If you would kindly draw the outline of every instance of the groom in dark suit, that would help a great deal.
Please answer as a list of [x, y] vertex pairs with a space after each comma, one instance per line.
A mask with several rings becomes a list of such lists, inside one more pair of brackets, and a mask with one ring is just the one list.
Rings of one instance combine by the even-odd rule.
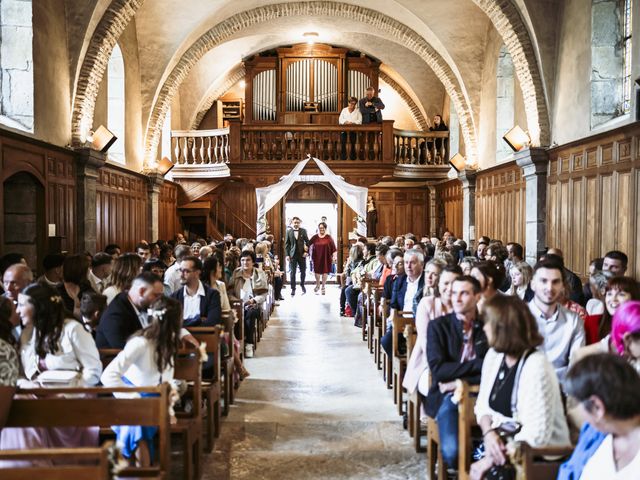
[[292, 222], [292, 228], [287, 231], [285, 242], [285, 251], [287, 258], [290, 262], [290, 271], [291, 295], [294, 296], [296, 287], [296, 268], [300, 268], [301, 284], [302, 294], [306, 293], [305, 283], [306, 263], [306, 258], [308, 249], [309, 239], [306, 230], [300, 227], [301, 221], [299, 217], [293, 217]]

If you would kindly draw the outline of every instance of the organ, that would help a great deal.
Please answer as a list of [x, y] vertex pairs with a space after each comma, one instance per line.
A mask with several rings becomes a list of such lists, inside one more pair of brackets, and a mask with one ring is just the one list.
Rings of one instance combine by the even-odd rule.
[[338, 123], [339, 114], [351, 95], [361, 99], [368, 85], [378, 89], [378, 81], [380, 62], [366, 55], [346, 49], [323, 44], [305, 44], [307, 43], [271, 50], [252, 56], [244, 61], [246, 73], [245, 82], [245, 124], [311, 124], [334, 125]]

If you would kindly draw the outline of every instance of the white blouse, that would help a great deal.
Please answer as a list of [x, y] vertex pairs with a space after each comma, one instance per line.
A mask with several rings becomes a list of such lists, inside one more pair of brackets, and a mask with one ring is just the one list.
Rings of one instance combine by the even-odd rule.
[[[92, 335], [84, 328], [83, 324], [73, 319], [66, 319], [64, 323], [56, 352], [47, 354], [44, 360], [47, 370], [71, 370], [81, 372], [83, 380], [86, 385], [95, 385], [99, 382], [102, 369], [99, 353]], [[36, 328], [24, 328], [21, 338], [20, 353], [25, 376], [30, 380], [34, 379], [39, 372], [38, 363], [38, 357], [36, 353]]]
[[[167, 366], [162, 373], [158, 369], [155, 356], [156, 343], [141, 336], [133, 336], [126, 344], [124, 348], [110, 363], [105, 369], [101, 378], [102, 384], [106, 387], [123, 387], [130, 386], [121, 378], [124, 377], [135, 386], [139, 387], [150, 386], [155, 386], [172, 380], [174, 376], [174, 368]], [[138, 394], [119, 393], [114, 396], [122, 398], [129, 398], [138, 397]]]
[[528, 357], [523, 365], [520, 378], [516, 388], [517, 401], [513, 414], [513, 418], [508, 418], [493, 410], [489, 405], [489, 397], [504, 356], [491, 348], [485, 356], [482, 368], [480, 388], [474, 411], [479, 422], [484, 415], [489, 415], [492, 419], [493, 428], [510, 421], [516, 421], [522, 425], [521, 431], [514, 436], [515, 441], [525, 441], [534, 447], [543, 446], [558, 446], [570, 444], [569, 433], [562, 402], [558, 380], [553, 367], [542, 351], [535, 351]]
[[616, 470], [616, 466], [614, 460], [614, 456], [612, 439], [612, 435], [608, 434], [598, 448], [587, 462], [581, 475], [579, 480], [632, 480], [637, 479], [640, 471], [640, 449], [636, 454], [632, 461], [620, 470]]

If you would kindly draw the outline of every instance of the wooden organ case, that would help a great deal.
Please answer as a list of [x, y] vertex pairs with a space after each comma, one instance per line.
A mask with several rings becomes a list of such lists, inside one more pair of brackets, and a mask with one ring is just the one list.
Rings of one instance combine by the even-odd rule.
[[347, 105], [347, 100], [351, 95], [362, 99], [368, 86], [373, 86], [377, 91], [380, 62], [363, 54], [324, 44], [304, 44], [284, 47], [257, 54], [244, 61], [246, 73], [245, 80], [245, 124], [251, 125], [270, 124], [304, 124], [337, 125], [340, 111]]

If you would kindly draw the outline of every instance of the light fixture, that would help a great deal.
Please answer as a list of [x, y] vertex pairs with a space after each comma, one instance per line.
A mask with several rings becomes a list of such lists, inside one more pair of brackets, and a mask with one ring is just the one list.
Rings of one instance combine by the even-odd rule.
[[117, 139], [115, 135], [105, 127], [101, 124], [95, 132], [90, 131], [87, 137], [86, 141], [91, 144], [91, 148], [106, 153], [113, 144]]
[[157, 161], [157, 170], [160, 175], [164, 176], [169, 173], [170, 170], [174, 168], [175, 164], [167, 157], [163, 157], [158, 163]]
[[516, 125], [503, 136], [503, 140], [507, 143], [514, 152], [520, 151], [529, 146], [531, 141], [530, 136], [520, 126]]
[[455, 172], [460, 172], [465, 169], [466, 164], [466, 160], [465, 157], [458, 152], [449, 160], [449, 164], [457, 171]]
[[318, 32], [306, 32], [302, 35], [306, 40], [306, 41], [309, 45], [313, 45], [318, 38], [319, 36]]
[[240, 88], [244, 89], [246, 86], [246, 82], [243, 78], [243, 80], [240, 80], [239, 84]]

